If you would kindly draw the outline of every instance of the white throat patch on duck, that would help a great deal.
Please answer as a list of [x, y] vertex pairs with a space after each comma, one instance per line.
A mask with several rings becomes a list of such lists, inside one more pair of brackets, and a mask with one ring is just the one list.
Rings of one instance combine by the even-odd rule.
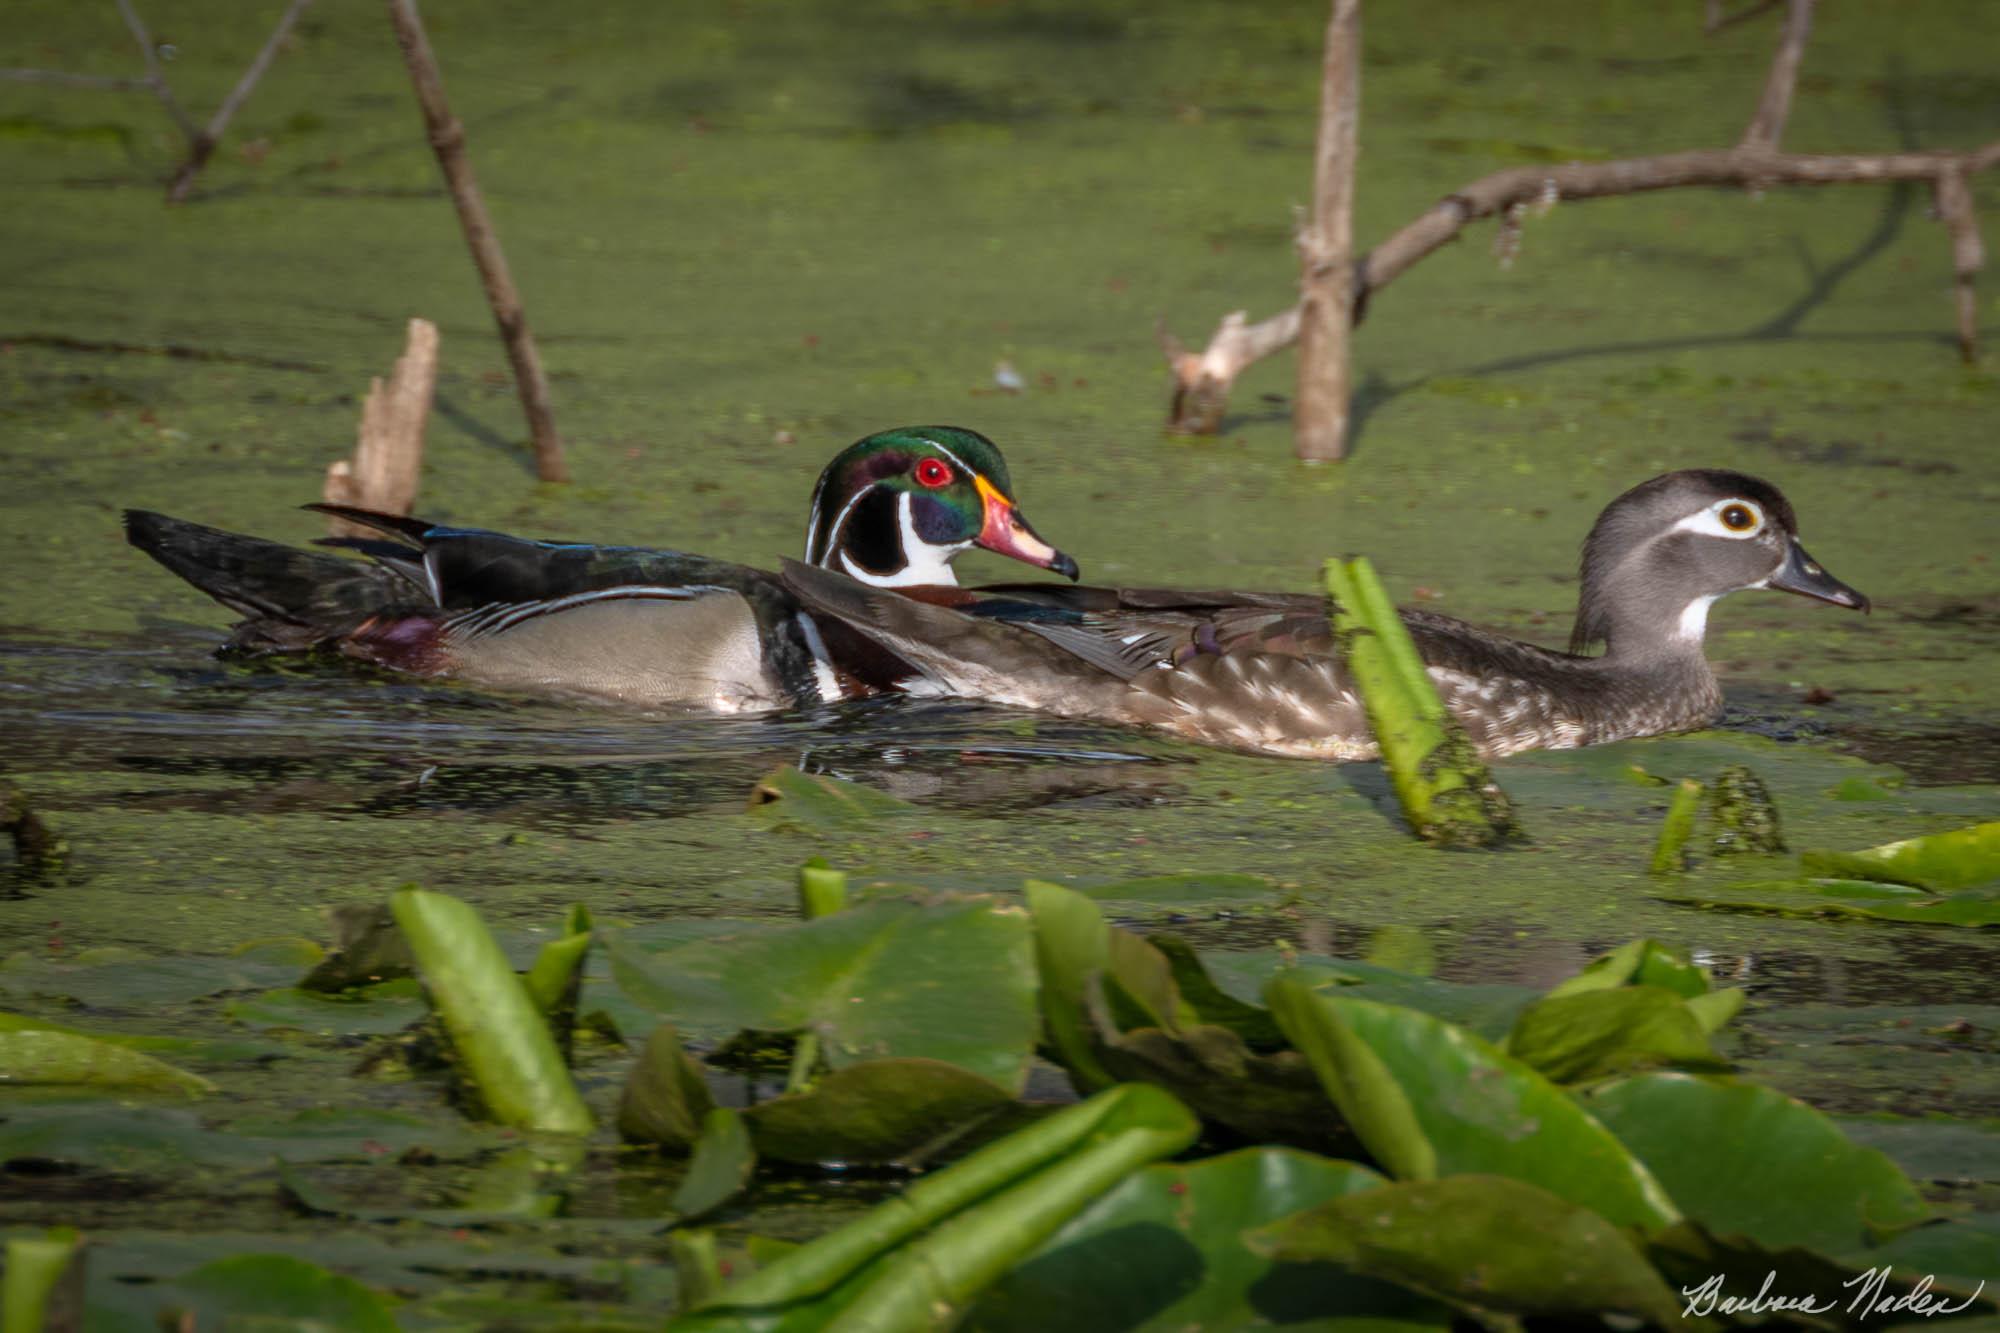
[[[917, 530], [914, 514], [916, 498], [912, 493], [876, 489], [859, 498], [845, 509], [830, 535], [840, 571], [875, 587], [956, 586], [957, 581], [950, 562], [973, 543], [969, 541], [943, 545], [928, 542]], [[886, 521], [893, 505], [894, 524]]]

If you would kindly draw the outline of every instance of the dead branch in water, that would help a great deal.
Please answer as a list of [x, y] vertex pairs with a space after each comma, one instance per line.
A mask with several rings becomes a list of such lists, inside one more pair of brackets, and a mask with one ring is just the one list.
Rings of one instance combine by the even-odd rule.
[[1312, 215], [1298, 242], [1301, 264], [1298, 339], [1300, 350], [1294, 409], [1295, 452], [1303, 461], [1334, 461], [1345, 455], [1350, 399], [1353, 263], [1353, 209], [1358, 143], [1361, 48], [1360, 0], [1333, 0], [1325, 40], [1319, 127], [1316, 139], [1315, 189]]
[[174, 205], [184, 202], [193, 187], [194, 181], [210, 158], [232, 119], [267, 70], [298, 19], [311, 0], [291, 0], [268, 39], [203, 129], [191, 138], [189, 154], [168, 187], [167, 202]]
[[[410, 514], [418, 488], [426, 425], [432, 402], [437, 370], [439, 339], [436, 325], [417, 317], [409, 320], [405, 352], [396, 363], [388, 380], [373, 378], [364, 403], [353, 457], [329, 464], [322, 495], [327, 503], [366, 508], [399, 515]], [[337, 518], [330, 518], [330, 536], [369, 536], [371, 531]]]
[[511, 362], [520, 399], [532, 433], [539, 479], [549, 482], [569, 481], [562, 442], [557, 432], [539, 354], [497, 236], [465, 151], [465, 129], [448, 107], [439, 67], [413, 0], [387, 0], [397, 39], [408, 66], [433, 148], [445, 178]]
[[[1503, 251], [1530, 211], [1545, 211], [1559, 201], [1578, 201], [1678, 188], [1727, 186], [1756, 191], [1777, 187], [1908, 181], [1929, 183], [1953, 247], [1957, 336], [1965, 360], [1977, 358], [1977, 306], [1974, 282], [1985, 261], [1968, 178], [2000, 165], [2000, 139], [1967, 151], [1919, 151], [1878, 154], [1792, 154], [1778, 150], [1815, 8], [1814, 0], [1788, 0], [1787, 19], [1756, 111], [1737, 146], [1612, 161], [1512, 168], [1487, 175], [1446, 196], [1357, 260], [1353, 267], [1352, 323], [1360, 325], [1371, 296], [1422, 259], [1454, 240], [1471, 222], [1497, 217], [1503, 229]], [[1175, 382], [1168, 429], [1190, 433], [1216, 433], [1235, 379], [1248, 365], [1298, 341], [1303, 303], [1252, 324], [1240, 310], [1224, 317], [1203, 352], [1193, 354], [1161, 324], [1155, 329]]]

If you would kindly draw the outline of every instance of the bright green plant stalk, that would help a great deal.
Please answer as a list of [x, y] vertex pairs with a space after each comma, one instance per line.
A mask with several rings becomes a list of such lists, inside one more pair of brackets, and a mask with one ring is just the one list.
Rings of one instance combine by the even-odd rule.
[[1514, 831], [1508, 806], [1485, 766], [1443, 706], [1407, 630], [1365, 558], [1326, 562], [1324, 583], [1331, 601], [1330, 616], [1350, 674], [1360, 693], [1400, 806], [1412, 829], [1428, 840], [1456, 846], [1486, 846], [1502, 841]]
[[0, 1278], [0, 1333], [42, 1333], [54, 1293], [73, 1263], [81, 1261], [78, 1253], [80, 1236], [74, 1228], [58, 1226], [39, 1236], [21, 1236], [8, 1239], [5, 1246], [5, 1272]]
[[799, 866], [798, 887], [801, 914], [804, 919], [811, 920], [843, 910], [847, 905], [847, 877], [844, 872], [831, 868], [822, 857], [813, 857]]
[[[1157, 1111], [1161, 1103], [1180, 1110], [1189, 1143], [1199, 1126], [1171, 1095], [1148, 1085], [1122, 1085], [1062, 1110], [982, 1148], [949, 1167], [924, 1178], [855, 1221], [819, 1237], [729, 1287], [709, 1308], [720, 1316], [732, 1309], [786, 1304], [811, 1299], [833, 1288], [868, 1262], [916, 1234], [1060, 1159], [1065, 1171], [1075, 1150], [1108, 1128], [1124, 1124], [1126, 1116], [1112, 1117], [1135, 1100]], [[1009, 1263], [1026, 1251], [1013, 1249]], [[1170, 1146], [1156, 1156], [1179, 1150]]]
[[686, 1310], [713, 1298], [724, 1286], [714, 1235], [709, 1230], [679, 1229], [669, 1235], [669, 1249], [679, 1282], [681, 1307]]
[[991, 1283], [1033, 1251], [1083, 1207], [1143, 1165], [1186, 1149], [1199, 1135], [1199, 1120], [1171, 1094], [1150, 1084], [1130, 1084], [1106, 1095], [1119, 1098], [1083, 1146], [987, 1201], [955, 1215], [926, 1236], [898, 1252], [853, 1300], [825, 1326], [829, 1333], [867, 1333], [935, 1327], [963, 1309]]
[[1683, 852], [1694, 825], [1704, 787], [1698, 779], [1684, 777], [1679, 784], [1670, 802], [1651, 860], [1650, 872], [1657, 875], [1680, 874], [1684, 869]]
[[412, 950], [434, 1006], [463, 1065], [496, 1120], [518, 1129], [557, 1133], [588, 1133], [592, 1119], [531, 996], [472, 907], [457, 899], [411, 887], [391, 894], [391, 909]]
[[593, 936], [588, 915], [580, 908], [573, 908], [567, 921], [565, 934], [543, 946], [523, 980], [537, 1008], [545, 1015], [553, 1015], [561, 1005], [588, 952]]

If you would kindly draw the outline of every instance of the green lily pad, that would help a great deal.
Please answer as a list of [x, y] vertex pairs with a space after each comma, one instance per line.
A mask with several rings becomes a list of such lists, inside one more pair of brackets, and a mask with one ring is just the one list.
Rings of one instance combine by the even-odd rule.
[[827, 1063], [837, 1069], [866, 1060], [896, 1057], [928, 1058], [955, 1064], [1013, 1091], [1020, 1089], [1038, 1032], [1033, 948], [1027, 915], [1019, 906], [982, 897], [931, 901], [875, 900], [826, 917], [742, 937], [710, 939], [648, 956], [611, 937], [614, 974], [624, 992], [685, 1032], [724, 1033], [741, 1030], [815, 1033]]
[[256, 947], [241, 954], [217, 957], [152, 957], [125, 950], [92, 952], [65, 964], [30, 958], [12, 959], [0, 967], [0, 994], [71, 1000], [96, 1010], [151, 1010], [216, 994], [242, 990], [262, 990], [289, 984], [299, 975], [300, 965], [295, 949], [276, 944]]
[[397, 1032], [427, 1018], [430, 1010], [419, 981], [406, 977], [335, 993], [295, 987], [275, 990], [227, 1003], [223, 1010], [232, 1020], [257, 1029], [291, 1029], [324, 1036], [385, 1034]]
[[1595, 959], [1574, 976], [1552, 988], [1548, 993], [1549, 997], [1565, 996], [1587, 991], [1634, 985], [1657, 986], [1689, 999], [1710, 991], [1710, 981], [1706, 970], [1690, 962], [1685, 952], [1643, 937], [1627, 943]]
[[1913, 887], [1873, 881], [1845, 879], [1810, 879], [1795, 881], [1762, 881], [1733, 884], [1712, 891], [1675, 895], [1658, 895], [1665, 901], [1710, 908], [1763, 912], [1799, 917], [1844, 916], [1921, 924], [1966, 927], [2000, 926], [2000, 889], [1988, 887], [1941, 897]]
[[1854, 1144], [1822, 1113], [1775, 1090], [1740, 1081], [1655, 1071], [1598, 1088], [1585, 1099], [1590, 1110], [1650, 1169], [1684, 1213], [1719, 1236], [1743, 1235], [1768, 1248], [1797, 1246], [1835, 1255], [1930, 1218], [1932, 1212], [1908, 1178], [1881, 1152]]
[[960, 1067], [935, 1060], [905, 1058], [862, 1062], [831, 1072], [804, 1091], [762, 1102], [743, 1113], [760, 1154], [767, 1158], [806, 1164], [887, 1164], [920, 1155], [927, 1146], [958, 1135], [1014, 1106], [1013, 1095], [1005, 1088]]
[[1328, 1330], [1448, 1327], [1452, 1311], [1387, 1283], [1355, 1275], [1329, 1264], [1277, 1262], [1246, 1247], [1242, 1233], [1327, 1201], [1382, 1186], [1382, 1177], [1356, 1164], [1281, 1148], [1250, 1148], [1190, 1163], [1160, 1163], [1135, 1172], [1067, 1223], [1034, 1254], [1001, 1277], [969, 1312], [964, 1327], [983, 1333], [1094, 1333], [1106, 1330], [1232, 1329], [1306, 1322]]
[[1560, 1084], [1581, 1082], [1636, 1068], [1663, 1065], [1717, 1069], [1727, 1064], [1712, 1050], [1702, 1025], [1681, 995], [1657, 986], [1625, 986], [1551, 996], [1523, 1011], [1506, 1043], [1506, 1051]]
[[1301, 977], [1281, 976], [1267, 990], [1274, 1016], [1311, 1064], [1342, 1114], [1374, 1157], [1399, 1177], [1412, 1180], [1463, 1173], [1500, 1174], [1533, 1183], [1623, 1226], [1662, 1227], [1679, 1217], [1673, 1203], [1644, 1165], [1554, 1083], [1478, 1036], [1430, 1015], [1314, 989]]
[[1914, 1179], [1947, 1183], [2000, 1182], [2000, 1122], [1971, 1120], [1942, 1115], [1922, 1117], [1878, 1116], [1855, 1117], [1835, 1116], [1833, 1120], [1849, 1141], [1880, 1150]]
[[653, 1029], [623, 1088], [617, 1119], [618, 1132], [626, 1141], [656, 1143], [672, 1151], [690, 1151], [701, 1136], [708, 1112], [715, 1108], [701, 1062], [686, 1053], [673, 1026], [662, 1022]]
[[87, 1086], [197, 1096], [217, 1090], [211, 1082], [139, 1051], [69, 1031], [30, 1028], [0, 1031], [0, 1087], [51, 1086]]
[[1801, 867], [1808, 876], [1841, 877], [1905, 884], [1937, 891], [1966, 888], [2000, 878], [2000, 820], [1943, 833], [1914, 838], [1853, 852], [1810, 851], [1801, 854]]
[[717, 1106], [708, 1111], [687, 1172], [670, 1204], [680, 1222], [692, 1221], [722, 1205], [744, 1189], [756, 1168], [757, 1155], [742, 1117], [734, 1110]]
[[[1843, 1256], [1844, 1262], [1860, 1272], [1890, 1265], [1897, 1273], [1917, 1277], [1927, 1276], [1964, 1296], [1947, 1302], [1946, 1308], [2000, 1310], [2000, 1290], [1996, 1290], [1994, 1275], [2000, 1273], [2000, 1214], [1988, 1213], [1961, 1219], [1944, 1220], [1909, 1229], [1880, 1245]], [[1877, 1313], [1890, 1314], [1899, 1312], [1891, 1308]]]
[[244, 1326], [280, 1322], [287, 1328], [337, 1329], [360, 1333], [397, 1333], [398, 1325], [388, 1301], [361, 1283], [298, 1258], [275, 1254], [222, 1258], [176, 1278], [159, 1292], [160, 1309], [183, 1309], [196, 1327]]
[[[1489, 984], [1458, 984], [1410, 974], [1363, 961], [1313, 957], [1299, 959], [1295, 967], [1281, 969], [1311, 986], [1348, 998], [1362, 999], [1416, 1010], [1465, 1028], [1491, 1040], [1500, 1040], [1509, 1030], [1521, 1011], [1537, 997], [1534, 991], [1525, 987]], [[1281, 971], [1273, 955], [1273, 965], [1264, 975], [1264, 984]], [[1221, 959], [1210, 957], [1210, 969], [1220, 973]]]
[[1597, 1316], [1609, 1311], [1641, 1318], [1660, 1327], [1675, 1327], [1681, 1308], [1668, 1286], [1627, 1234], [1598, 1214], [1525, 1181], [1502, 1176], [1465, 1173], [1435, 1180], [1403, 1182], [1333, 1200], [1249, 1233], [1247, 1244], [1273, 1258], [1301, 1263], [1322, 1262], [1426, 1292], [1453, 1303], [1518, 1316]]
[[1040, 1014], [1049, 1040], [1079, 1093], [1088, 1095], [1117, 1081], [1094, 1054], [1096, 1036], [1087, 1011], [1086, 992], [1091, 980], [1108, 965], [1109, 945], [1108, 928], [1096, 903], [1084, 895], [1047, 882], [1029, 881], [1023, 888], [1032, 916]]
[[867, 786], [834, 777], [804, 773], [788, 765], [774, 769], [755, 784], [749, 798], [751, 813], [775, 826], [787, 826], [807, 833], [854, 828], [887, 816], [915, 810], [913, 805]]

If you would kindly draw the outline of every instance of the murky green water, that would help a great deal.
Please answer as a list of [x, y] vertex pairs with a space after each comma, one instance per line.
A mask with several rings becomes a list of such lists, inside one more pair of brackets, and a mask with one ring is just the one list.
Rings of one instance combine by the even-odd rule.
[[[1321, 11], [1311, 6], [596, 6], [585, 19], [543, 6], [428, 5], [434, 40], [551, 372], [577, 484], [536, 487], [501, 357], [376, 5], [326, 0], [249, 104], [191, 207], [163, 212], [154, 183], [172, 159], [165, 120], [145, 98], [0, 84], [0, 569], [0, 766], [75, 849], [68, 881], [0, 880], [0, 953], [29, 968], [109, 945], [169, 956], [219, 954], [249, 939], [322, 935], [326, 910], [410, 880], [465, 896], [508, 931], [546, 930], [573, 900], [616, 922], [788, 913], [792, 866], [815, 852], [874, 880], [1009, 890], [1027, 875], [1081, 882], [1202, 868], [1268, 876], [1265, 893], [1129, 907], [1215, 948], [1290, 942], [1350, 955], [1397, 948], [1453, 978], [1553, 982], [1599, 949], [1645, 933], [1695, 949], [1753, 989], [1747, 1068], [1828, 1108], [2000, 1116], [1989, 933], [1708, 913], [1659, 901], [1643, 869], [1665, 790], [1644, 782], [1749, 762], [1774, 789], [1793, 848], [1853, 847], [1991, 818], [2000, 807], [1991, 449], [2000, 381], [1951, 349], [1948, 246], [1915, 191], [1862, 187], [1765, 197], [1694, 191], [1557, 208], [1503, 271], [1478, 230], [1380, 295], [1357, 349], [1364, 414], [1351, 463], [1307, 471], [1288, 459], [1289, 356], [1246, 375], [1221, 438], [1165, 439], [1155, 314], [1196, 340], [1228, 309], [1278, 310], [1292, 287], [1289, 208], [1306, 197]], [[417, 313], [443, 326], [444, 360], [420, 512], [535, 534], [657, 542], [762, 564], [798, 547], [812, 477], [840, 444], [895, 423], [953, 420], [1000, 440], [1034, 524], [1098, 581], [1305, 587], [1326, 554], [1368, 552], [1398, 594], [1550, 644], [1566, 637], [1577, 541], [1606, 499], [1657, 470], [1719, 464], [1768, 476], [1792, 497], [1814, 555], [1876, 600], [1874, 617], [1752, 593], [1717, 609], [1709, 642], [1734, 706], [1725, 732], [1503, 764], [1532, 844], [1498, 856], [1431, 853], [1397, 831], [1380, 774], [1197, 751], [1144, 736], [964, 706], [879, 706], [755, 720], [633, 717], [328, 671], [258, 670], [211, 659], [226, 614], [121, 544], [115, 514], [128, 504], [303, 542], [325, 464], [349, 449], [360, 395]], [[1359, 235], [1379, 238], [1442, 193], [1502, 165], [1732, 142], [1754, 98], [1771, 34], [1753, 24], [1704, 40], [1696, 16], [1637, 4], [1537, 10], [1494, 4], [1371, 11]], [[1992, 135], [1994, 11], [1966, 3], [1829, 11], [1815, 35], [1789, 142], [1801, 151], [1965, 146]], [[221, 1184], [96, 1172], [6, 1181], [17, 1218], [152, 1226], [212, 1185], [230, 1227], [298, 1226], [253, 1167]], [[749, 786], [779, 763], [878, 784], [918, 808], [860, 833], [772, 827], [744, 813]], [[147, 9], [186, 101], [210, 107], [264, 35], [238, 5], [161, 2]], [[36, 0], [0, 31], [0, 64], [130, 73], [117, 16]], [[274, 1111], [345, 1099], [423, 1112], [430, 1089], [339, 1080], [337, 1052], [303, 1041], [272, 1068], [217, 1072], [231, 1094]], [[83, 1006], [75, 1022], [241, 1036], [217, 999]], [[636, 1216], [656, 1187], [605, 1162], [592, 1206]], [[1922, 1037], [1954, 1014], [1972, 1019], [1970, 1040]], [[776, 1185], [752, 1200], [766, 1226], [789, 1205]], [[1755, 877], [1770, 866], [1718, 865], [1696, 883]], [[610, 1095], [620, 1056], [600, 1052], [595, 1095]], [[1002, 359], [1028, 382], [1018, 395], [993, 386]]]

